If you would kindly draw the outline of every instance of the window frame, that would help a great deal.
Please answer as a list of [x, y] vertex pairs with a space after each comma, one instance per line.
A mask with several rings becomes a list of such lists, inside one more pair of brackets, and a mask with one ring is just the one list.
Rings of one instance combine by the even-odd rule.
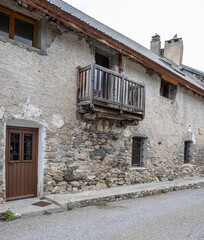
[[15, 30], [15, 18], [17, 18], [28, 23], [33, 24], [33, 42], [32, 47], [36, 47], [37, 35], [37, 21], [20, 14], [13, 11], [7, 9], [0, 6], [0, 12], [2, 12], [8, 15], [9, 15], [9, 38], [13, 40], [14, 40]]
[[[142, 150], [143, 138], [139, 137], [133, 137], [132, 140], [132, 166], [137, 167], [142, 167], [143, 163], [142, 162], [142, 156], [143, 152]], [[134, 151], [135, 151], [134, 144], [135, 140], [139, 140], [140, 145], [139, 148], [139, 163], [135, 163], [134, 158], [134, 154], [135, 156]]]

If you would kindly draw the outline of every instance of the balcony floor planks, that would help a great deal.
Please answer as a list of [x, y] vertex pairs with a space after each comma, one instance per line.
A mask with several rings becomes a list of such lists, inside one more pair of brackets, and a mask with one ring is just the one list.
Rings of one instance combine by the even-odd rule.
[[[79, 102], [78, 107], [78, 111], [79, 113], [88, 114], [96, 114], [94, 118], [102, 118], [118, 120], [125, 120], [130, 121], [135, 120], [139, 120], [139, 121], [143, 119], [143, 115], [142, 112], [138, 112], [134, 110], [135, 111], [130, 111], [130, 109], [123, 109], [123, 113], [120, 113], [120, 109], [113, 105], [112, 106], [104, 105], [102, 104], [104, 103], [95, 102], [93, 108], [90, 108], [90, 100], [88, 101]], [[83, 107], [83, 110], [81, 110], [81, 107]], [[92, 120], [94, 119], [89, 118]]]

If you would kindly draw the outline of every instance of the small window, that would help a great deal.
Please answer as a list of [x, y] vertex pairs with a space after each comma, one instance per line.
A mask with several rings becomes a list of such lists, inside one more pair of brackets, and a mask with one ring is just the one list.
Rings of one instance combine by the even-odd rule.
[[177, 90], [177, 86], [167, 82], [165, 80], [161, 79], [160, 95], [167, 98], [171, 99], [175, 99]]
[[109, 58], [98, 53], [95, 54], [95, 58], [96, 64], [97, 64], [106, 68], [109, 68]]
[[169, 84], [166, 82], [162, 80], [161, 82], [161, 86], [160, 91], [161, 96], [168, 98], [169, 98]]
[[3, 37], [8, 37], [24, 44], [35, 47], [36, 45], [36, 25], [37, 27], [36, 21], [30, 19], [21, 15], [2, 8], [0, 6], [0, 35], [5, 36]]
[[147, 138], [141, 137], [133, 137], [132, 144], [132, 166], [144, 167], [146, 164], [146, 154], [147, 142]]
[[184, 144], [184, 164], [188, 164], [191, 163], [192, 159], [192, 152], [193, 146], [193, 142], [189, 141], [185, 141]]

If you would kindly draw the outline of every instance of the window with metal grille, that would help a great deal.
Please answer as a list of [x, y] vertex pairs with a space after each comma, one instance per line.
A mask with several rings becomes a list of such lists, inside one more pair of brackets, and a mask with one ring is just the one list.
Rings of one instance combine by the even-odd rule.
[[185, 141], [184, 144], [184, 164], [189, 164], [191, 162], [192, 158], [192, 152], [193, 142], [191, 141]]
[[133, 140], [132, 156], [132, 165], [135, 166], [142, 166], [142, 138], [134, 137]]

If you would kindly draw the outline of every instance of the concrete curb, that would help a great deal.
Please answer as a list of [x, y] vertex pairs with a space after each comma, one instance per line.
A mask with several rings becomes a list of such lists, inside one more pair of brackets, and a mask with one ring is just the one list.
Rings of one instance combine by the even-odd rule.
[[52, 213], [55, 213], [70, 210], [75, 208], [79, 208], [96, 204], [96, 203], [111, 202], [134, 198], [138, 198], [148, 196], [162, 194], [175, 191], [187, 189], [193, 189], [198, 188], [204, 186], [204, 177], [197, 177], [199, 178], [181, 179], [177, 179], [171, 182], [165, 181], [167, 182], [148, 183], [131, 185], [127, 185], [118, 187], [96, 190], [85, 191], [72, 194], [60, 194], [46, 195], [43, 199], [53, 203], [45, 208], [35, 207], [31, 205], [36, 202], [41, 200], [37, 198], [26, 199], [3, 203], [5, 204], [0, 205], [0, 212], [4, 212], [9, 208], [16, 212], [14, 219], [34, 216], [43, 215], [45, 211]]
[[[204, 186], [204, 177], [202, 181], [195, 182], [188, 184], [172, 184], [171, 186], [167, 186], [157, 187], [155, 183], [155, 187], [151, 187], [149, 188], [147, 187], [143, 189], [138, 189], [134, 191], [128, 191], [123, 193], [121, 192], [120, 194], [116, 193], [114, 195], [114, 189], [112, 189], [112, 193], [101, 196], [95, 197], [97, 196], [90, 197], [90, 195], [87, 195], [83, 197], [82, 196], [80, 200], [77, 200], [77, 196], [74, 200], [74, 197], [68, 197], [71, 195], [67, 194], [67, 202], [66, 200], [63, 202], [57, 201], [57, 199], [54, 195], [50, 196], [48, 195], [44, 198], [62, 207], [62, 208], [65, 212], [68, 208], [74, 209], [72, 208], [78, 208], [92, 205], [96, 203], [107, 202], [111, 202], [118, 201], [126, 199], [142, 197], [154, 195], [162, 194], [175, 191], [187, 189], [194, 189], [199, 187]], [[77, 195], [76, 193], [71, 196]], [[62, 193], [61, 196], [63, 196], [64, 197]], [[141, 184], [136, 184], [139, 185]]]

